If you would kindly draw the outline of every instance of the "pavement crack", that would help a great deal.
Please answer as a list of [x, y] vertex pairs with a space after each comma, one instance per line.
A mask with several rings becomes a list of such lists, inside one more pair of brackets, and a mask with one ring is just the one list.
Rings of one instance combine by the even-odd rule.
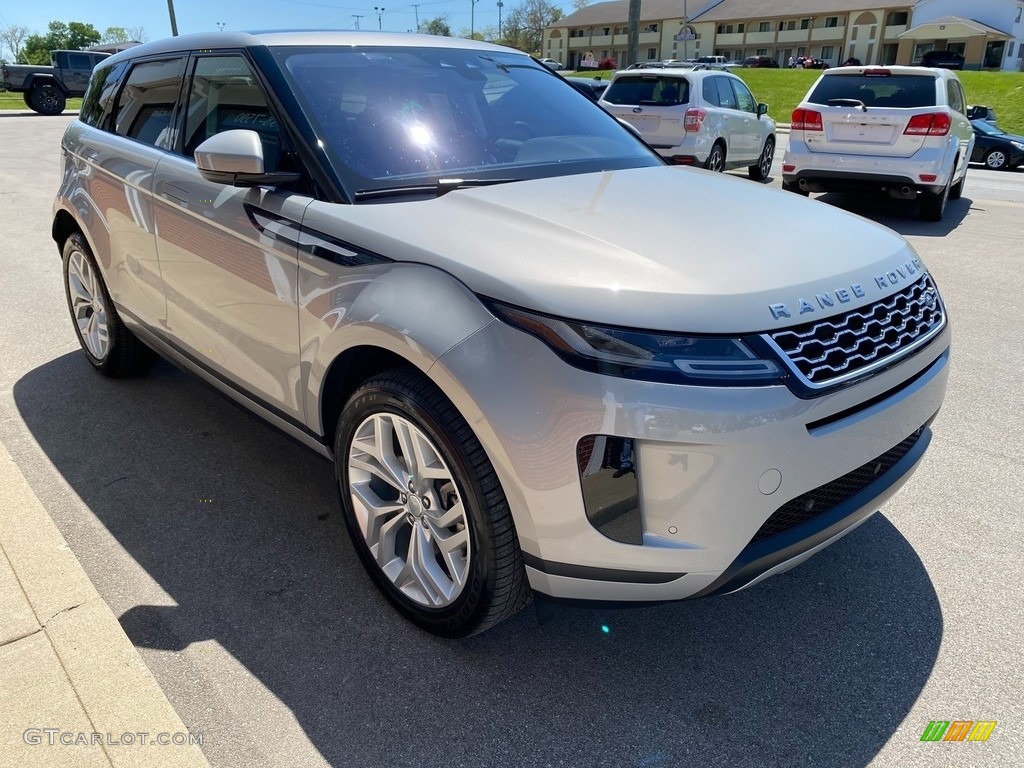
[[48, 618], [42, 625], [41, 629], [46, 629], [52, 621], [58, 617], [71, 612], [85, 604], [84, 602], [62, 609]]

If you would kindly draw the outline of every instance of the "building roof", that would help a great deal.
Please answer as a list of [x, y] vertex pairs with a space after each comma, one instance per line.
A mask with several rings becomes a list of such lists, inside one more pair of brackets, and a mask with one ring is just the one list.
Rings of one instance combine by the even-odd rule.
[[895, 8], [900, 9], [909, 9], [916, 0], [723, 0], [692, 16], [690, 21], [694, 22], [772, 19], [783, 17], [810, 17], [836, 13], [844, 13]]
[[945, 16], [915, 25], [897, 36], [901, 38], [919, 39], [922, 34], [926, 34], [941, 39], [960, 37], [966, 33], [983, 34], [989, 37], [1006, 40], [1011, 39], [1013, 35], [975, 20], [956, 16]]
[[[628, 18], [629, 0], [611, 0], [611, 1], [589, 5], [551, 24], [548, 28], [587, 27], [602, 24], [624, 24]], [[679, 19], [683, 17], [683, 0], [643, 0], [641, 7], [641, 21], [657, 21], [665, 19]], [[694, 9], [702, 9], [706, 4], [698, 0], [690, 0]]]

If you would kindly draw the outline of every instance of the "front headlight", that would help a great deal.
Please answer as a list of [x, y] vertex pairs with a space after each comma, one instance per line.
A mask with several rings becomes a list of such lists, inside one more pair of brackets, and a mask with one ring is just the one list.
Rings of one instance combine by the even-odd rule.
[[1024, 143], [1013, 141], [1009, 142], [1019, 150], [1024, 150]]
[[561, 358], [575, 367], [607, 375], [661, 382], [727, 386], [748, 386], [780, 383], [783, 376], [782, 368], [772, 360], [758, 358], [745, 342], [736, 338], [709, 336], [690, 336], [668, 333], [611, 327], [551, 317], [495, 302], [488, 302], [489, 309], [501, 320], [544, 341]]

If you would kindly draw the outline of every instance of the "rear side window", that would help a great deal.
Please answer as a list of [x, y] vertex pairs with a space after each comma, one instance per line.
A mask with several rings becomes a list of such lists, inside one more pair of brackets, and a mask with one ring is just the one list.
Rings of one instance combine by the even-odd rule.
[[807, 100], [816, 104], [827, 105], [831, 99], [854, 99], [862, 102], [869, 107], [900, 108], [916, 108], [936, 105], [936, 81], [933, 75], [898, 75], [894, 74], [878, 76], [857, 74], [848, 75], [826, 75], [818, 83]]
[[281, 130], [266, 101], [246, 60], [239, 55], [201, 57], [196, 61], [189, 97], [185, 131], [184, 151], [187, 156], [192, 157], [196, 148], [210, 136], [232, 129], [246, 129], [256, 131], [261, 138], [267, 171], [275, 171], [281, 152]]
[[91, 77], [80, 111], [80, 120], [91, 126], [99, 128], [107, 128], [118, 86], [129, 62], [124, 61], [115, 65], [108, 64], [97, 68]]
[[610, 103], [620, 105], [637, 105], [670, 106], [689, 103], [689, 81], [684, 78], [653, 75], [643, 75], [618, 78], [609, 86], [602, 99]]
[[955, 80], [951, 79], [947, 81], [947, 93], [948, 105], [954, 110], [960, 113], [965, 113], [964, 97], [959, 82]]
[[114, 127], [116, 133], [163, 149], [170, 149], [174, 143], [172, 127], [174, 108], [180, 92], [184, 68], [184, 58], [145, 62], [133, 66], [119, 96], [115, 110]]

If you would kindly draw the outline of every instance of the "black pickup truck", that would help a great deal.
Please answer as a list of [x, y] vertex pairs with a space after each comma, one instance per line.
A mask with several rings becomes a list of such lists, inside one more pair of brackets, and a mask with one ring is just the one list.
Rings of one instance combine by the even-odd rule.
[[111, 54], [106, 53], [82, 51], [52, 51], [51, 56], [51, 66], [15, 65], [3, 65], [0, 70], [4, 90], [23, 93], [25, 102], [32, 110], [45, 115], [55, 115], [63, 112], [68, 97], [81, 96], [85, 93], [92, 70], [100, 61]]

